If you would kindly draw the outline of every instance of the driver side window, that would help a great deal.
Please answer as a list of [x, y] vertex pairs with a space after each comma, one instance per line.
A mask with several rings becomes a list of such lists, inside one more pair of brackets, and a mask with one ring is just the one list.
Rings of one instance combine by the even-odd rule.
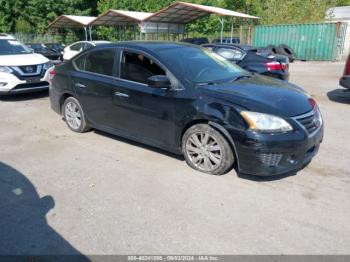
[[166, 72], [155, 62], [142, 54], [128, 51], [123, 51], [121, 59], [120, 77], [123, 79], [144, 84], [148, 84], [148, 78], [155, 75], [166, 75]]

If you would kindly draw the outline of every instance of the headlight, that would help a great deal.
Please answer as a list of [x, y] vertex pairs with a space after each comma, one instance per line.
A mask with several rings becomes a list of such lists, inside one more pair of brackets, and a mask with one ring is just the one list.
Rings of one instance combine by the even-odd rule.
[[43, 65], [43, 68], [46, 70], [54, 66], [52, 62], [50, 61], [46, 63]]
[[293, 129], [291, 125], [283, 119], [279, 117], [267, 114], [260, 113], [256, 112], [247, 111], [243, 111], [240, 113], [245, 120], [248, 124], [251, 129], [260, 131], [277, 132], [283, 132], [292, 131]]
[[6, 66], [0, 66], [0, 73], [12, 73], [12, 69]]

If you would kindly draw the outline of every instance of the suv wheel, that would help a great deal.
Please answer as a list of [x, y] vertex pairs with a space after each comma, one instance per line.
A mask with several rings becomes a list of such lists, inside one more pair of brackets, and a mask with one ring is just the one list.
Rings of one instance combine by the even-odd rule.
[[86, 123], [84, 113], [78, 100], [72, 97], [70, 97], [65, 100], [63, 107], [63, 115], [66, 123], [71, 130], [75, 132], [81, 133], [85, 132], [89, 130], [89, 128]]
[[223, 175], [231, 168], [234, 162], [234, 155], [228, 142], [222, 134], [213, 128], [206, 124], [198, 124], [189, 128], [185, 133], [182, 140], [182, 150], [187, 163], [191, 167], [202, 172], [214, 175]]

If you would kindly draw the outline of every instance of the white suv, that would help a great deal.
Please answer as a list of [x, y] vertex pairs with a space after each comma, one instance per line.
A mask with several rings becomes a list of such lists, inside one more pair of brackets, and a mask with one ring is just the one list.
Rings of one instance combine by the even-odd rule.
[[10, 35], [0, 33], [0, 95], [16, 93], [24, 93], [45, 90], [49, 88], [48, 78], [50, 69], [53, 68], [52, 62], [42, 55], [33, 53], [31, 50]]

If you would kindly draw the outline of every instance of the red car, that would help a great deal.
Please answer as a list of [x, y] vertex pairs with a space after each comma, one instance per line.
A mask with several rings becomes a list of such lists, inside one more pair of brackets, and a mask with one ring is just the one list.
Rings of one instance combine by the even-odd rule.
[[344, 72], [343, 76], [340, 80], [340, 85], [348, 89], [350, 89], [350, 54], [349, 57], [348, 57]]

